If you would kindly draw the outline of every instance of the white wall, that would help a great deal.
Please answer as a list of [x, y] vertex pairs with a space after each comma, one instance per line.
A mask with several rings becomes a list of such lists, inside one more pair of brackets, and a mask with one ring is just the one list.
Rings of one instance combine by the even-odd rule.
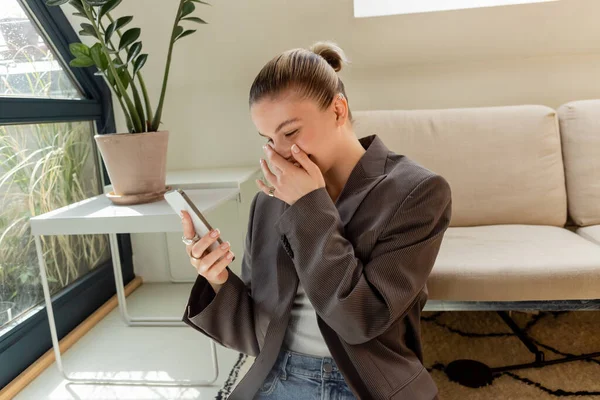
[[[252, 80], [265, 62], [282, 50], [295, 47], [306, 47], [320, 38], [338, 41], [353, 63], [340, 73], [346, 85], [352, 109], [458, 107], [534, 103], [555, 107], [570, 100], [600, 97], [600, 25], [596, 22], [600, 11], [600, 2], [596, 0], [562, 0], [556, 2], [360, 19], [353, 18], [352, 0], [252, 0], [230, 1], [214, 0], [211, 7], [199, 5], [195, 14], [208, 21], [208, 25], [191, 24], [198, 32], [178, 42], [175, 49], [164, 116], [164, 127], [172, 132], [169, 146], [168, 169], [178, 169], [211, 166], [257, 165], [262, 143], [249, 117], [247, 99]], [[177, 6], [176, 0], [126, 0], [117, 8], [116, 15], [134, 15], [132, 26], [141, 26], [144, 49], [151, 56], [143, 71], [156, 105], [164, 64], [168, 38]]]

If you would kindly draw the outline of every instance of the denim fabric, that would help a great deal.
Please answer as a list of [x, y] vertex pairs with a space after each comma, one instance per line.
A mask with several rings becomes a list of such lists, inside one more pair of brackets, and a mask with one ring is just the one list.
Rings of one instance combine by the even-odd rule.
[[289, 400], [356, 400], [333, 359], [329, 357], [315, 357], [286, 350], [282, 350], [279, 354], [276, 362], [254, 398], [256, 400], [266, 399]]

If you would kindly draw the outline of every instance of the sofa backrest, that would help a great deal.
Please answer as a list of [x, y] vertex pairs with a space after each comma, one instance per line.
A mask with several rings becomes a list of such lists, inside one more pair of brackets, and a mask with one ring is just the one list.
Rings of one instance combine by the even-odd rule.
[[446, 178], [452, 188], [453, 208], [451, 226], [471, 226], [501, 224], [526, 224], [564, 226], [567, 216], [566, 191], [559, 130], [556, 111], [546, 106], [527, 105], [492, 107], [428, 110], [395, 110], [353, 111], [355, 133], [358, 138], [376, 133], [392, 152], [405, 155]]
[[568, 210], [572, 220], [579, 226], [584, 226], [600, 224], [600, 100], [582, 100], [567, 103], [558, 108], [563, 151], [568, 199]]

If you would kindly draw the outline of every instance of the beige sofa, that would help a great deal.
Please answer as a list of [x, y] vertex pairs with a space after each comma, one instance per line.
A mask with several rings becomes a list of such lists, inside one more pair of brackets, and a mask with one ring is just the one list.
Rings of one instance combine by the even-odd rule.
[[497, 107], [427, 110], [386, 110], [354, 112], [356, 135], [360, 137], [377, 133], [390, 149], [413, 159], [447, 179], [451, 186], [453, 199], [453, 216], [428, 283], [429, 300], [426, 310], [521, 309], [574, 309], [599, 308], [600, 290], [600, 100], [584, 100], [565, 104], [556, 110], [542, 105], [503, 106]]

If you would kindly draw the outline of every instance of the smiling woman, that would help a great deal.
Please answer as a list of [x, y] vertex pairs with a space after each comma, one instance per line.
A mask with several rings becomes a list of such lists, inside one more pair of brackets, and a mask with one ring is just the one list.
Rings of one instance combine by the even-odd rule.
[[432, 400], [437, 398], [437, 387], [423, 365], [419, 324], [420, 314], [427, 298], [425, 286], [450, 219], [451, 209], [450, 187], [445, 179], [406, 157], [391, 152], [376, 134], [356, 138], [344, 85], [337, 74], [346, 60], [343, 51], [334, 43], [318, 42], [309, 49], [292, 49], [272, 58], [259, 72], [250, 89], [249, 101], [251, 118], [258, 131], [268, 141], [263, 148], [267, 162], [260, 160], [266, 182], [256, 181], [261, 191], [252, 200], [240, 278], [229, 270], [216, 291], [213, 283], [200, 276], [193, 287], [183, 321], [226, 346], [258, 358], [229, 398], [278, 399], [393, 399]]

